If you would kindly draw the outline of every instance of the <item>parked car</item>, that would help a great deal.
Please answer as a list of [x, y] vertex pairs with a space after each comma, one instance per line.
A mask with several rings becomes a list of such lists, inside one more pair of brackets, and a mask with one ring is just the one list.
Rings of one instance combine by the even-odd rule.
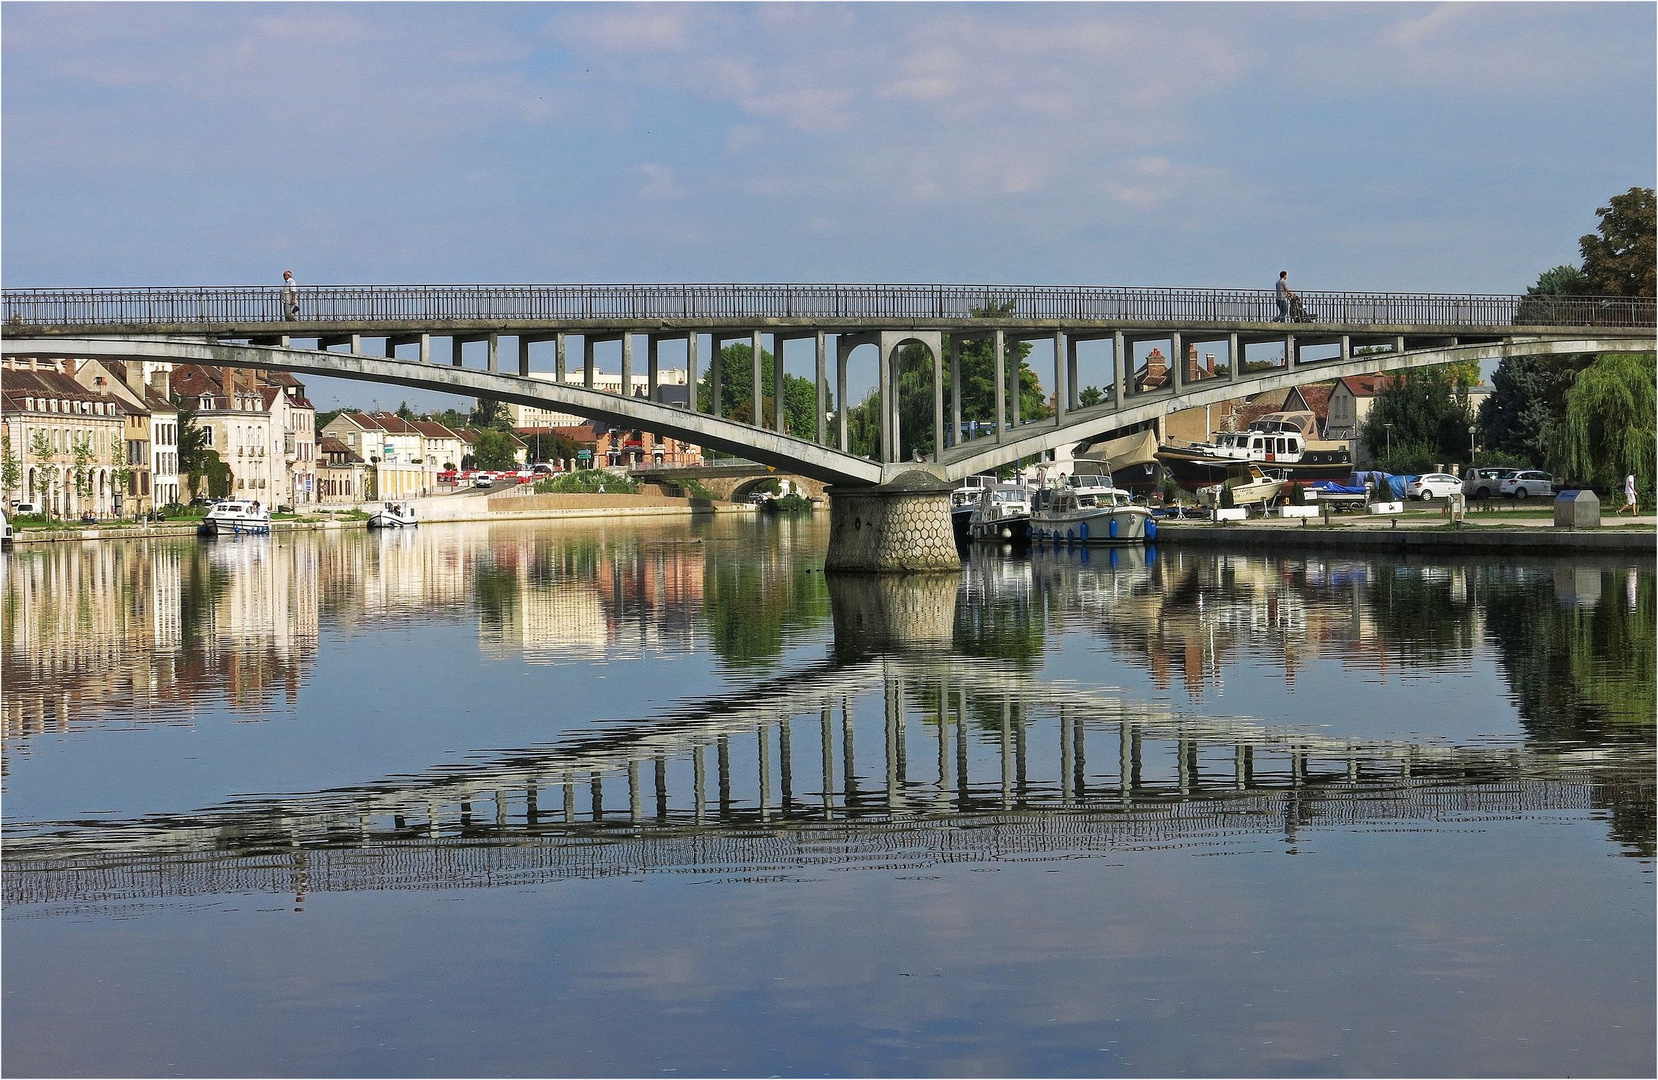
[[1469, 469], [1464, 476], [1462, 487], [1464, 495], [1473, 499], [1486, 499], [1499, 492], [1501, 481], [1517, 472], [1516, 468], [1500, 467], [1482, 467]]
[[1552, 477], [1548, 473], [1536, 470], [1522, 470], [1500, 481], [1500, 494], [1521, 500], [1533, 496], [1551, 496], [1555, 493]]
[[42, 515], [44, 512], [42, 505], [38, 503], [25, 501], [15, 503], [13, 507], [13, 513], [18, 516], [29, 515]]
[[1407, 482], [1406, 489], [1407, 497], [1426, 501], [1436, 498], [1445, 498], [1463, 491], [1462, 481], [1453, 475], [1442, 473], [1430, 473], [1413, 477]]
[[476, 488], [491, 488], [493, 485], [493, 479], [489, 474], [480, 472], [473, 479], [473, 486]]

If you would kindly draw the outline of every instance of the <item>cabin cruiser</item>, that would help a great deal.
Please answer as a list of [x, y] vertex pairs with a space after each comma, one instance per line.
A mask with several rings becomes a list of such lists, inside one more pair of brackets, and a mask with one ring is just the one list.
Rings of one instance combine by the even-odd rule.
[[415, 511], [411, 503], [388, 501], [372, 513], [367, 526], [372, 529], [399, 528], [415, 527], [417, 523]]
[[1351, 454], [1345, 442], [1317, 439], [1317, 418], [1308, 410], [1271, 413], [1252, 423], [1246, 431], [1213, 433], [1211, 442], [1179, 446], [1160, 446], [1156, 457], [1179, 484], [1191, 491], [1205, 485], [1224, 483], [1232, 466], [1244, 462], [1255, 462], [1283, 472], [1292, 483], [1343, 479], [1352, 472]]
[[1199, 505], [1214, 509], [1226, 509], [1256, 505], [1268, 506], [1295, 486], [1282, 475], [1271, 474], [1252, 462], [1230, 465], [1226, 481], [1200, 488], [1196, 493]]
[[230, 499], [221, 499], [211, 505], [198, 531], [203, 536], [254, 534], [269, 534], [271, 527], [270, 509], [257, 501]]
[[1165, 475], [1165, 470], [1157, 459], [1159, 447], [1155, 433], [1149, 429], [1114, 438], [1090, 443], [1077, 449], [1075, 456], [1108, 460], [1112, 465], [1111, 479], [1113, 486], [1126, 489], [1138, 496], [1144, 496], [1159, 487]]
[[965, 477], [962, 486], [952, 491], [950, 496], [951, 520], [954, 539], [958, 545], [965, 544], [969, 537], [969, 523], [984, 490], [995, 483], [994, 477], [980, 474]]
[[984, 489], [970, 519], [968, 528], [970, 540], [995, 543], [1025, 544], [1029, 542], [1031, 506], [1031, 491], [1025, 484], [999, 483]]
[[1076, 458], [1074, 472], [1063, 484], [1040, 492], [1039, 506], [1031, 512], [1030, 534], [1034, 541], [1058, 544], [1121, 544], [1142, 543], [1156, 535], [1150, 511], [1146, 506], [1133, 504], [1130, 491], [1112, 485], [1110, 463], [1102, 459]]

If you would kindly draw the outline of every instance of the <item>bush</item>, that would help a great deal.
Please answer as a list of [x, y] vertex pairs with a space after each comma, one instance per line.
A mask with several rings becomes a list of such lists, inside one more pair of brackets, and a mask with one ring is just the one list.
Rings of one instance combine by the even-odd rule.
[[628, 476], [603, 470], [580, 470], [537, 482], [533, 489], [538, 493], [598, 493], [615, 494], [638, 494], [638, 483]]

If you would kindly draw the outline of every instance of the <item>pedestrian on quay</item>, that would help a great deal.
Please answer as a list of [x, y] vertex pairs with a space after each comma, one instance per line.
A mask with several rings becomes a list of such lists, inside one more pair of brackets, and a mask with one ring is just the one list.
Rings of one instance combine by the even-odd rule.
[[1273, 321], [1284, 322], [1288, 321], [1290, 313], [1290, 303], [1296, 296], [1287, 283], [1287, 271], [1281, 271], [1276, 284], [1276, 296], [1279, 316]]
[[289, 320], [296, 320], [299, 314], [298, 293], [297, 283], [291, 270], [285, 270], [283, 274], [282, 291], [282, 301], [285, 314]]
[[1623, 506], [1615, 514], [1620, 516], [1625, 510], [1629, 510], [1633, 516], [1637, 514], [1638, 507], [1635, 475], [1631, 472], [1626, 475], [1624, 486], [1624, 493], [1625, 501]]

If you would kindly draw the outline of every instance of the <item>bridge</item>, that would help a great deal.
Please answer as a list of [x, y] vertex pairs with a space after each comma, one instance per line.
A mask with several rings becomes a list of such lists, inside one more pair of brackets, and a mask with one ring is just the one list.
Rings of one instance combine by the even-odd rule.
[[924, 652], [820, 661], [732, 693], [545, 743], [329, 790], [234, 801], [183, 813], [131, 819], [45, 823], [9, 834], [0, 892], [7, 907], [50, 905], [64, 911], [162, 896], [329, 891], [474, 888], [581, 877], [689, 872], [707, 876], [808, 873], [828, 860], [911, 867], [1119, 851], [1147, 844], [1289, 844], [1310, 830], [1603, 809], [1610, 798], [1640, 799], [1639, 781], [1606, 766], [1593, 754], [1343, 738], [1243, 717], [1208, 717], [1132, 702], [1114, 691], [1037, 680], [1015, 663]]
[[[1654, 350], [1655, 306], [1653, 298], [1303, 292], [1314, 322], [1279, 323], [1271, 290], [935, 285], [510, 285], [322, 286], [301, 290], [298, 317], [291, 317], [278, 287], [4, 290], [4, 354], [164, 360], [365, 380], [510, 401], [656, 432], [833, 485], [830, 569], [946, 569], [958, 563], [946, 529], [945, 491], [965, 477], [1174, 411], [1317, 380], [1460, 361], [1498, 360], [1509, 356]], [[814, 342], [817, 416], [835, 416], [808, 440], [785, 431], [782, 362], [765, 388], [760, 359], [767, 336], [776, 355], [793, 339]], [[931, 358], [932, 450], [902, 461], [899, 354], [915, 343]], [[875, 347], [879, 445], [872, 457], [853, 453], [848, 428], [848, 366], [855, 349]], [[683, 341], [689, 382], [699, 382], [699, 345], [708, 338], [710, 409], [657, 401], [661, 343]], [[1051, 342], [1051, 416], [1029, 423], [1019, 414], [1019, 364], [1007, 362], [1011, 345]], [[980, 340], [991, 343], [995, 391], [990, 417], [963, 417], [960, 347]], [[632, 386], [637, 338], [645, 339], [646, 396], [595, 390], [595, 345], [619, 341], [623, 389]], [[1084, 407], [1078, 383], [1078, 345], [1109, 343], [1112, 374], [1098, 401]], [[1165, 385], [1137, 390], [1135, 348], [1166, 343], [1171, 363]], [[1187, 368], [1187, 348], [1196, 345], [1224, 349], [1229, 359], [1223, 378]], [[722, 398], [735, 380], [745, 381], [756, 404], [752, 424], [727, 417]], [[752, 366], [748, 372], [722, 371], [720, 348], [737, 339], [752, 344]], [[532, 350], [550, 342], [556, 381], [531, 379]], [[502, 370], [502, 338], [516, 342], [516, 371]], [[582, 342], [580, 378], [570, 370], [570, 339]], [[465, 346], [483, 342], [483, 365], [466, 363]], [[961, 438], [964, 419], [984, 422], [979, 438]]]

